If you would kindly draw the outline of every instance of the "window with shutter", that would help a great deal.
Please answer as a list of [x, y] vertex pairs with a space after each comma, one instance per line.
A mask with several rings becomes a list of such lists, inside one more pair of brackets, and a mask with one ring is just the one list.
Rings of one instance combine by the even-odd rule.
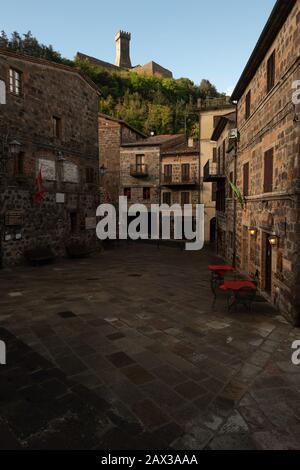
[[181, 203], [182, 205], [187, 204], [191, 203], [190, 202], [190, 193], [188, 192], [181, 192]]
[[267, 62], [267, 93], [274, 87], [275, 83], [275, 51], [273, 51]]
[[212, 185], [212, 201], [216, 201], [216, 195], [217, 187], [217, 183], [213, 182]]
[[163, 203], [166, 204], [171, 205], [171, 192], [163, 192]]
[[216, 163], [217, 161], [217, 149], [215, 146], [213, 149], [213, 162]]
[[273, 148], [264, 153], [264, 191], [265, 193], [270, 192], [272, 192], [273, 188]]
[[164, 181], [167, 182], [171, 182], [172, 180], [172, 166], [171, 164], [168, 164], [164, 165]]
[[128, 200], [132, 199], [131, 198], [131, 189], [130, 187], [126, 187], [125, 189], [124, 187], [124, 196], [127, 197]]
[[150, 187], [144, 187], [143, 190], [143, 199], [145, 200], [149, 200], [150, 198]]
[[95, 172], [93, 168], [91, 167], [86, 167], [86, 183], [91, 184], [93, 184], [95, 181]]
[[225, 164], [226, 148], [226, 141], [224, 138], [223, 143], [223, 151], [222, 166], [222, 173], [220, 174], [224, 174], [225, 170]]
[[21, 95], [22, 87], [22, 74], [21, 72], [11, 68], [9, 73], [10, 85], [10, 91], [11, 93], [16, 95], [19, 96]]
[[245, 118], [246, 120], [249, 119], [251, 112], [251, 90], [249, 90], [246, 96], [245, 105]]
[[243, 165], [243, 192], [244, 196], [248, 196], [249, 194], [249, 162], [248, 162]]
[[190, 171], [190, 165], [188, 164], [182, 164], [181, 166], [182, 182], [189, 181]]

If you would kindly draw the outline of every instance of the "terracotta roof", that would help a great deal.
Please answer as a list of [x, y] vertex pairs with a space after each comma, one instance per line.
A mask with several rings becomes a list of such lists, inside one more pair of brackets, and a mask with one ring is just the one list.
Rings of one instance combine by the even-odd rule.
[[119, 123], [126, 126], [128, 128], [137, 133], [142, 137], [147, 137], [146, 134], [143, 133], [126, 122], [120, 119], [115, 118], [111, 116], [107, 115], [103, 113], [98, 113], [99, 117], [101, 117], [105, 119]]
[[134, 143], [123, 144], [122, 146], [124, 147], [135, 146], [155, 146], [164, 144], [171, 141], [176, 140], [183, 136], [182, 134], [161, 134], [163, 135], [158, 135], [149, 137], [146, 139], [142, 141]]
[[56, 68], [60, 69], [64, 71], [78, 75], [83, 79], [101, 96], [101, 92], [95, 83], [79, 69], [75, 67], [73, 67], [44, 59], [31, 56], [30, 55], [17, 53], [9, 50], [0, 48], [0, 55], [14, 58], [25, 61]]
[[162, 155], [186, 154], [195, 154], [199, 153], [199, 141], [195, 139], [192, 146], [188, 146], [188, 142], [183, 142], [176, 144], [169, 148], [166, 148], [162, 153]]
[[282, 27], [295, 4], [297, 0], [277, 0], [277, 1], [263, 30], [251, 55], [233, 92], [230, 100], [236, 101], [239, 100], [243, 93], [255, 74], [258, 68]]

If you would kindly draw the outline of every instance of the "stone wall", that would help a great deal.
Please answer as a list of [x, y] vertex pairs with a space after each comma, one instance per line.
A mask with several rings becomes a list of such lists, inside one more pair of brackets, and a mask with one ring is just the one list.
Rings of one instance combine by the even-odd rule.
[[[215, 121], [215, 117], [224, 115], [234, 111], [234, 107], [228, 106], [227, 107], [218, 109], [211, 109], [200, 112], [200, 175], [201, 179], [203, 177], [204, 167], [208, 160], [213, 158], [213, 149], [216, 145], [211, 139], [214, 128]], [[216, 216], [215, 202], [212, 197], [213, 193], [212, 183], [208, 182], [202, 182], [200, 200], [205, 206], [205, 241], [209, 242], [211, 238], [211, 222]]]
[[[233, 140], [229, 140], [228, 135], [231, 129], [235, 128], [235, 123], [231, 121], [227, 121], [224, 129], [221, 133], [216, 144], [216, 149], [220, 148], [220, 155], [222, 156], [223, 148], [224, 150], [223, 142], [225, 142], [225, 169], [224, 173], [225, 193], [225, 211], [216, 210], [216, 217], [217, 221], [216, 225], [217, 235], [217, 251], [219, 255], [225, 259], [231, 264], [235, 264], [235, 228], [234, 211], [237, 204], [236, 200], [228, 182], [231, 178], [233, 183], [235, 180], [235, 169], [236, 147], [236, 142]], [[219, 184], [217, 182], [217, 190]]]
[[[41, 245], [50, 245], [57, 255], [64, 255], [67, 242], [74, 238], [87, 241], [94, 249], [97, 245], [95, 230], [91, 228], [91, 220], [95, 219], [96, 209], [99, 202], [98, 189], [98, 92], [95, 86], [73, 69], [37, 59], [26, 58], [12, 53], [0, 52], [0, 78], [5, 78], [7, 93], [7, 104], [0, 107], [0, 138], [2, 158], [9, 158], [6, 171], [1, 173], [0, 182], [1, 189], [0, 212], [1, 257], [3, 265], [11, 265], [23, 262], [25, 250]], [[21, 96], [10, 93], [9, 86], [9, 68], [17, 70], [21, 73]], [[16, 139], [20, 144], [20, 153], [23, 164], [21, 169], [17, 168], [7, 144]], [[41, 168], [43, 179], [43, 199], [34, 203], [33, 196], [36, 190], [36, 178]], [[59, 134], [55, 135], [53, 131], [53, 116], [59, 120]], [[12, 221], [11, 217], [18, 214], [18, 220]], [[89, 170], [91, 178], [86, 178]]]
[[[245, 209], [238, 209], [237, 242], [238, 265], [244, 272], [259, 271], [261, 290], [266, 291], [266, 250], [268, 236], [274, 233], [278, 238], [277, 245], [272, 247], [271, 266], [271, 290], [266, 292], [267, 297], [294, 323], [299, 323], [300, 315], [299, 290], [300, 250], [300, 239], [299, 162], [300, 125], [295, 116], [299, 117], [300, 107], [292, 103], [293, 82], [300, 79], [300, 2], [298, 1], [292, 11], [238, 103], [238, 127], [240, 134], [240, 141], [238, 147], [238, 159], [237, 184], [241, 189], [243, 185], [243, 165], [249, 161], [249, 195], [246, 199]], [[273, 192], [264, 193], [264, 153], [273, 148]], [[266, 78], [267, 60], [275, 49], [275, 86], [268, 94], [266, 90]], [[249, 119], [245, 118], [245, 97], [251, 89], [251, 111]], [[249, 237], [247, 230], [250, 225], [257, 228], [256, 237]]]
[[[131, 197], [132, 203], [142, 203], [149, 207], [152, 204], [160, 202], [160, 147], [136, 147], [122, 147], [121, 150], [120, 179], [120, 195], [124, 195], [124, 188], [131, 188]], [[145, 165], [147, 165], [148, 171], [148, 175], [144, 177], [134, 177], [130, 175], [130, 166], [136, 164], [136, 154], [145, 154]], [[146, 200], [143, 199], [143, 190], [144, 186], [150, 188], [150, 199]]]
[[142, 135], [122, 122], [105, 115], [99, 115], [98, 123], [99, 147], [99, 158], [100, 168], [102, 165], [106, 168], [104, 176], [100, 176], [100, 184], [104, 199], [108, 199], [117, 206], [120, 189], [120, 147], [122, 143], [130, 143], [142, 139]]
[[[180, 152], [175, 155], [162, 155], [161, 164], [162, 180], [161, 184], [162, 188], [162, 194], [165, 192], [171, 192], [171, 204], [181, 204], [181, 192], [189, 192], [190, 196], [190, 203], [194, 205], [199, 203], [199, 154], [189, 155]], [[190, 164], [190, 178], [196, 182], [193, 184], [184, 184], [182, 181], [182, 164]], [[164, 169], [165, 165], [172, 165], [172, 181], [173, 185], [164, 185], [164, 176], [165, 172]], [[161, 201], [164, 199], [161, 195]]]

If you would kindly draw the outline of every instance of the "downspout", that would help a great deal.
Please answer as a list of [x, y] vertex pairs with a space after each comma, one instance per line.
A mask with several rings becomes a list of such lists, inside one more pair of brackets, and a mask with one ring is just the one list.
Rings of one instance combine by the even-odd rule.
[[[237, 217], [237, 201], [235, 196], [233, 194], [233, 253], [232, 266], [236, 268], [236, 243]], [[234, 184], [236, 187], [237, 183], [237, 164], [238, 142], [238, 130], [237, 132], [237, 138], [235, 143], [234, 156]], [[236, 109], [236, 119], [235, 124], [237, 130], [238, 116], [238, 112], [237, 103], [235, 107]]]
[[[199, 117], [199, 159], [198, 176], [199, 180], [198, 199], [198, 203], [201, 204], [201, 199], [202, 201], [201, 194], [201, 174], [202, 176], [201, 167], [201, 112], [200, 110]], [[202, 189], [203, 191], [203, 186]]]

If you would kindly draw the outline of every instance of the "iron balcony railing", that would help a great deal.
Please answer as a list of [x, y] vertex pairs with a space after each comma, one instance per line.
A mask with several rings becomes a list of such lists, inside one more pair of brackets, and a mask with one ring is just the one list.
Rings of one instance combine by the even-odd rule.
[[198, 183], [199, 179], [197, 175], [196, 174], [188, 175], [181, 175], [177, 176], [173, 175], [162, 174], [162, 184], [165, 185], [171, 185], [175, 186], [180, 185], [195, 185]]
[[223, 180], [225, 177], [225, 173], [223, 168], [216, 162], [215, 162], [211, 159], [209, 160], [208, 160], [204, 167], [203, 178], [204, 182], [214, 182]]
[[148, 176], [148, 165], [146, 164], [134, 164], [130, 165], [130, 175], [134, 177], [144, 177]]

